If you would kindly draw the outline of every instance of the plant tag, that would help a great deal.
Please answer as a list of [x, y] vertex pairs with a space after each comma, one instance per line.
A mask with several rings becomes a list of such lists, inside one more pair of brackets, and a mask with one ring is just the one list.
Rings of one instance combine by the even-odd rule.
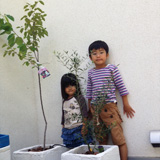
[[40, 66], [40, 68], [38, 72], [42, 77], [43, 79], [49, 76], [50, 76], [50, 75], [49, 71], [45, 68], [46, 67]]

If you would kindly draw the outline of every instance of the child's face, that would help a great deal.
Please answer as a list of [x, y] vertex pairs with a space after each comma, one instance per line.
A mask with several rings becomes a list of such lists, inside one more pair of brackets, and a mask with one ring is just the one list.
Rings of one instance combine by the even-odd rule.
[[76, 90], [76, 86], [69, 85], [69, 86], [65, 88], [65, 92], [70, 96], [67, 98], [70, 98], [75, 94]]
[[106, 65], [106, 61], [109, 56], [108, 52], [107, 54], [106, 51], [102, 48], [95, 50], [94, 48], [91, 52], [90, 60], [91, 59], [95, 65], [97, 69], [100, 68], [104, 68]]

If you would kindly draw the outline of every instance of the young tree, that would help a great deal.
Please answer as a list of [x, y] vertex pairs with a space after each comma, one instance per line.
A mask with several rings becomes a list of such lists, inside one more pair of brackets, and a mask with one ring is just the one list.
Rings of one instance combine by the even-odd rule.
[[[25, 14], [21, 19], [23, 22], [23, 26], [18, 26], [19, 31], [18, 34], [12, 26], [11, 21], [14, 21], [14, 17], [10, 15], [4, 14], [6, 15], [0, 15], [0, 36], [7, 35], [7, 43], [3, 44], [2, 48], [5, 48], [4, 55], [2, 56], [10, 55], [14, 57], [16, 55], [18, 56], [19, 60], [23, 61], [23, 64], [27, 66], [32, 65], [33, 69], [35, 67], [39, 70], [41, 66], [40, 62], [39, 61], [39, 43], [41, 39], [48, 35], [47, 29], [44, 26], [44, 22], [47, 15], [46, 14], [40, 7], [39, 9], [39, 5], [44, 5], [44, 3], [42, 0], [38, 0], [34, 2], [34, 4], [27, 3], [24, 7]], [[44, 120], [45, 122], [44, 138], [43, 143], [43, 149], [45, 149], [46, 137], [47, 126], [47, 122], [44, 110], [43, 103], [42, 95], [41, 82], [40, 76], [38, 73], [39, 94], [40, 98], [40, 102]], [[49, 74], [45, 75], [48, 76]]]

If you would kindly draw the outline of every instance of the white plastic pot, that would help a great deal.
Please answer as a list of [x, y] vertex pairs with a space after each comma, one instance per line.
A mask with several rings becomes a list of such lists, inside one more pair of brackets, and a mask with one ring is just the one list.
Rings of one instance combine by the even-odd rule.
[[[39, 152], [28, 152], [28, 150], [36, 147], [41, 146], [39, 145], [31, 147], [30, 147], [19, 150], [14, 152], [13, 155], [13, 159], [16, 160], [61, 160], [61, 154], [69, 150], [70, 149], [68, 149], [65, 147], [58, 146], [54, 147], [54, 148]], [[46, 145], [49, 146], [51, 145]]]
[[77, 147], [62, 154], [61, 156], [61, 160], [120, 160], [120, 158], [118, 146], [114, 145], [103, 145], [104, 149], [104, 152], [100, 153], [96, 155], [89, 155], [83, 154], [88, 150], [87, 145], [83, 145], [78, 147]]
[[10, 153], [10, 146], [5, 146], [7, 147], [0, 148], [0, 160], [10, 160], [11, 159], [10, 156], [11, 158]]
[[0, 160], [10, 160], [11, 159], [10, 148], [9, 135], [0, 134]]

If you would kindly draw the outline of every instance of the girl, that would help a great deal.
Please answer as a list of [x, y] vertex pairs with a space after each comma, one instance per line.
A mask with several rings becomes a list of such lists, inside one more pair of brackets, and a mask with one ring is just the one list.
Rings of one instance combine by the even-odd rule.
[[[62, 133], [61, 137], [63, 138], [63, 143], [67, 146], [65, 147], [71, 148], [76, 147], [85, 143], [83, 137], [86, 130], [85, 125], [83, 122], [87, 117], [87, 106], [84, 98], [81, 93], [80, 86], [77, 79], [75, 75], [71, 73], [69, 73], [64, 75], [63, 75], [61, 79], [61, 92], [63, 100], [62, 109], [62, 120], [61, 124], [63, 125]], [[88, 134], [86, 135], [85, 135], [87, 142], [88, 143], [90, 143], [92, 141]]]

